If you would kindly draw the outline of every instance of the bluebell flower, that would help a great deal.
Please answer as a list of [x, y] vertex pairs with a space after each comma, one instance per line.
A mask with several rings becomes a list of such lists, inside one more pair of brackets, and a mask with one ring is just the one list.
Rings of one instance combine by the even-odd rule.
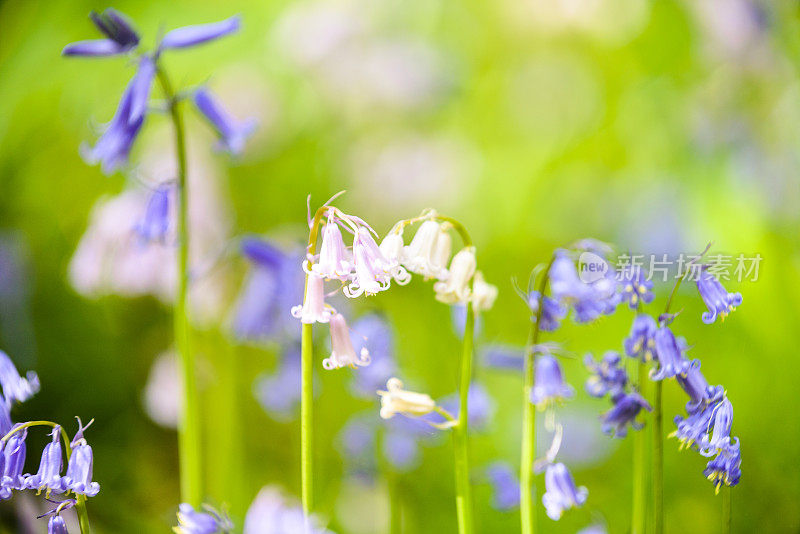
[[689, 447], [699, 449], [699, 444], [703, 444], [708, 442], [708, 435], [713, 426], [713, 419], [715, 411], [722, 401], [724, 395], [720, 388], [715, 394], [715, 396], [702, 403], [695, 409], [689, 412], [685, 418], [679, 415], [675, 417], [676, 430], [669, 437], [676, 437], [680, 442], [680, 448]]
[[582, 323], [590, 322], [602, 315], [611, 313], [615, 310], [619, 299], [616, 290], [616, 283], [611, 272], [595, 280], [585, 282], [580, 279], [574, 261], [566, 250], [558, 250], [549, 272], [551, 291], [555, 299], [570, 306], [574, 311], [575, 322]]
[[520, 347], [513, 347], [502, 345], [488, 345], [481, 348], [481, 360], [485, 366], [492, 368], [509, 370], [514, 371], [523, 371], [525, 349]]
[[[478, 383], [473, 382], [470, 387], [468, 394], [468, 408], [469, 412], [468, 423], [470, 430], [480, 430], [485, 428], [493, 417], [496, 408], [493, 400], [485, 387]], [[460, 400], [458, 394], [454, 393], [441, 400], [440, 405], [457, 419], [459, 412], [459, 404]]]
[[615, 403], [610, 410], [601, 416], [602, 426], [602, 431], [607, 434], [621, 439], [627, 435], [627, 429], [629, 425], [636, 430], [642, 429], [643, 424], [637, 422], [636, 418], [642, 408], [652, 412], [652, 409], [648, 402], [638, 393], [633, 392], [626, 394], [621, 393], [611, 400]]
[[536, 358], [535, 369], [535, 379], [534, 386], [531, 392], [531, 402], [536, 405], [539, 409], [543, 409], [552, 404], [564, 399], [571, 398], [574, 394], [574, 388], [564, 381], [561, 368], [556, 358], [548, 354], [541, 354]]
[[48, 534], [69, 534], [64, 519], [59, 515], [54, 515], [49, 518], [48, 523]]
[[691, 362], [683, 356], [686, 349], [685, 343], [681, 340], [678, 340], [667, 326], [662, 326], [656, 330], [654, 337], [655, 351], [659, 365], [657, 370], [651, 370], [651, 379], [656, 381], [674, 377], [677, 375], [685, 375], [692, 366], [698, 365], [697, 361]]
[[174, 186], [170, 185], [161, 185], [154, 189], [150, 195], [142, 219], [136, 224], [134, 229], [141, 239], [146, 242], [155, 242], [166, 243], [171, 224], [170, 215], [170, 210], [171, 198], [174, 191]]
[[234, 527], [227, 517], [223, 516], [208, 506], [204, 506], [204, 512], [195, 510], [190, 504], [181, 503], [177, 515], [179, 526], [173, 527], [173, 531], [177, 534], [212, 534], [224, 532], [228, 532]]
[[78, 417], [79, 429], [73, 438], [71, 444], [72, 451], [68, 463], [66, 474], [62, 479], [63, 487], [66, 491], [71, 491], [77, 494], [81, 494], [91, 497], [96, 496], [100, 489], [100, 485], [96, 482], [92, 481], [93, 469], [93, 451], [91, 446], [87, 442], [83, 434], [86, 429], [92, 422], [84, 426]]
[[300, 350], [296, 347], [290, 347], [286, 352], [277, 370], [271, 374], [261, 376], [254, 385], [254, 393], [256, 398], [267, 413], [274, 419], [280, 421], [288, 421], [294, 418], [297, 407], [300, 401], [301, 389], [301, 369]]
[[38, 392], [40, 388], [39, 378], [35, 372], [31, 371], [27, 372], [25, 378], [21, 377], [15, 366], [7, 354], [0, 350], [0, 383], [5, 401], [9, 405], [15, 401], [20, 402], [26, 401]]
[[[567, 315], [567, 308], [557, 300], [546, 295], [543, 300], [543, 306], [541, 319], [540, 330], [550, 332], [555, 331], [559, 326], [561, 320]], [[531, 291], [528, 295], [527, 302], [532, 314], [532, 320], [535, 322], [538, 313], [540, 298], [540, 291]]]
[[657, 323], [651, 316], [644, 314], [638, 314], [634, 319], [629, 336], [624, 341], [624, 348], [627, 356], [637, 358], [644, 362], [649, 362], [655, 358], [655, 334], [658, 329]]
[[726, 444], [713, 459], [709, 461], [703, 473], [715, 486], [717, 494], [720, 488], [723, 484], [727, 486], [734, 486], [739, 483], [741, 475], [741, 462], [740, 447], [738, 439]]
[[160, 49], [174, 49], [191, 47], [211, 41], [238, 31], [241, 25], [241, 17], [237, 15], [222, 21], [211, 23], [187, 26], [172, 30], [166, 33], [160, 43]]
[[106, 37], [106, 39], [79, 41], [68, 45], [62, 50], [62, 55], [69, 56], [109, 56], [127, 53], [137, 47], [140, 39], [137, 33], [124, 15], [114, 9], [108, 8], [101, 15], [93, 11], [89, 16], [97, 27]]
[[235, 155], [242, 154], [247, 138], [252, 134], [256, 127], [256, 121], [252, 119], [241, 121], [236, 120], [227, 113], [211, 93], [206, 88], [200, 88], [194, 94], [193, 100], [197, 108], [219, 135], [218, 148]]
[[511, 510], [519, 506], [520, 502], [520, 483], [513, 469], [505, 462], [495, 462], [486, 467], [486, 474], [492, 489], [492, 507], [498, 510], [505, 511]]
[[10, 409], [9, 403], [0, 398], [0, 434], [4, 436], [12, 429], [13, 425], [11, 418]]
[[706, 433], [702, 435], [698, 444], [700, 454], [704, 456], [711, 456], [718, 453], [727, 447], [731, 441], [730, 435], [733, 417], [733, 408], [731, 403], [724, 394], [722, 399], [711, 408], [712, 419]]
[[619, 279], [618, 289], [623, 300], [628, 304], [631, 309], [636, 309], [640, 303], [646, 304], [652, 302], [655, 296], [652, 290], [654, 285], [652, 281], [648, 280], [642, 271], [641, 266], [631, 264], [626, 266], [618, 273]]
[[50, 434], [52, 438], [51, 442], [46, 445], [43, 451], [37, 475], [25, 475], [25, 487], [29, 489], [34, 489], [38, 491], [42, 491], [46, 490], [47, 494], [53, 493], [63, 493], [64, 489], [61, 474], [63, 463], [60, 427], [56, 426]]
[[12, 435], [5, 444], [3, 448], [4, 465], [2, 479], [0, 486], [5, 489], [11, 489], [22, 490], [26, 488], [25, 483], [25, 478], [23, 475], [26, 457], [26, 445], [27, 429], [23, 428]]
[[741, 293], [729, 293], [722, 285], [716, 276], [709, 272], [709, 265], [702, 265], [696, 284], [701, 297], [709, 310], [703, 313], [701, 317], [703, 322], [707, 324], [713, 324], [718, 316], [722, 321], [730, 312], [735, 310], [743, 301]]
[[581, 507], [585, 502], [588, 495], [588, 490], [584, 487], [576, 487], [574, 480], [569, 471], [563, 463], [556, 463], [548, 465], [545, 475], [545, 485], [546, 491], [542, 498], [548, 517], [554, 520], [559, 520], [564, 511], [574, 507]]
[[354, 373], [351, 388], [354, 394], [369, 399], [373, 399], [376, 390], [380, 389], [386, 384], [387, 380], [396, 374], [397, 368], [393, 353], [393, 343], [392, 332], [387, 321], [375, 313], [362, 317], [352, 324], [351, 340], [356, 352], [360, 353], [363, 348], [368, 348], [371, 360], [370, 365], [359, 369], [359, 373]]
[[700, 363], [698, 362], [688, 369], [685, 375], [676, 375], [676, 379], [682, 389], [686, 392], [690, 399], [686, 406], [687, 412], [691, 413], [699, 409], [703, 403], [707, 402], [718, 394], [722, 390], [721, 386], [710, 387], [700, 369]]
[[584, 361], [586, 366], [592, 374], [586, 383], [586, 390], [591, 396], [600, 398], [609, 393], [613, 397], [623, 392], [628, 382], [628, 378], [626, 370], [620, 366], [621, 358], [618, 352], [612, 351], [607, 351], [599, 362], [595, 361], [590, 354], [587, 354]]

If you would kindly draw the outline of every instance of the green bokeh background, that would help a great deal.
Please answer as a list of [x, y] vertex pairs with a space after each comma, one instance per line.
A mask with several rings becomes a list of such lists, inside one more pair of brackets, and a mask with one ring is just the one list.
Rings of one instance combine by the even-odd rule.
[[[159, 29], [244, 15], [242, 34], [199, 49], [168, 53], [164, 64], [183, 87], [210, 80], [239, 116], [256, 114], [262, 127], [240, 160], [202, 154], [212, 165], [233, 215], [233, 234], [302, 234], [307, 194], [317, 203], [346, 188], [340, 205], [384, 232], [396, 221], [432, 206], [459, 219], [471, 230], [485, 275], [501, 289], [494, 309], [485, 315], [479, 342], [524, 343], [529, 319], [509, 280], [522, 279], [555, 248], [587, 236], [614, 243], [623, 251], [694, 253], [713, 240], [716, 252], [763, 256], [759, 280], [729, 283], [744, 295], [744, 305], [723, 323], [706, 326], [699, 319], [703, 308], [691, 283], [681, 289], [677, 306], [685, 309], [674, 328], [688, 339], [710, 382], [724, 384], [735, 407], [734, 433], [742, 440], [742, 483], [733, 490], [733, 531], [794, 532], [800, 527], [797, 414], [798, 252], [800, 101], [800, 37], [796, 4], [739, 0], [590, 2], [391, 0], [312, 3], [171, 1], [117, 3], [152, 44]], [[42, 392], [14, 412], [15, 420], [97, 418], [89, 434], [96, 456], [95, 476], [104, 488], [88, 505], [97, 532], [167, 532], [179, 500], [175, 433], [151, 423], [141, 404], [142, 391], [153, 359], [171, 345], [170, 311], [155, 298], [83, 298], [70, 287], [66, 270], [96, 200], [126, 187], [122, 173], [107, 178], [80, 158], [78, 146], [94, 142], [97, 125], [109, 119], [133, 68], [125, 59], [67, 60], [58, 55], [65, 43], [96, 36], [85, 14], [104, 3], [0, 1], [0, 234], [21, 253], [26, 272], [21, 301], [1, 302], [0, 345], [19, 365], [39, 372]], [[275, 350], [228, 345], [224, 325], [199, 332], [195, 343], [208, 362], [206, 437], [211, 503], [228, 505], [237, 523], [262, 484], [276, 484], [299, 495], [299, 426], [273, 421], [250, 395], [256, 375], [275, 366]], [[347, 65], [334, 55], [309, 68], [292, 59], [298, 47], [330, 37], [322, 25], [299, 30], [285, 21], [295, 12], [318, 9], [326, 21], [332, 6], [349, 14], [362, 29], [353, 47], [386, 41], [421, 44], [433, 51], [433, 95], [400, 103], [370, 96], [371, 85], [350, 77]], [[402, 376], [436, 397], [452, 393], [456, 386], [458, 345], [447, 308], [433, 300], [430, 285], [417, 280], [408, 286], [354, 305], [353, 314], [380, 309], [392, 320]], [[365, 490], [345, 478], [334, 438], [351, 414], [378, 406], [350, 398], [344, 372], [319, 374], [316, 491], [319, 507], [335, 532], [383, 532], [386, 492], [383, 481]], [[555, 523], [540, 514], [543, 532], [574, 532], [601, 517], [611, 532], [627, 532], [630, 512], [630, 438], [616, 443], [608, 459], [574, 468], [574, 477], [591, 491], [587, 506]], [[665, 447], [666, 532], [718, 532], [721, 502], [702, 475], [704, 459], [669, 440]], [[456, 532], [450, 442], [425, 448], [421, 466], [401, 478], [407, 532]], [[495, 459], [518, 462], [521, 377], [478, 368], [499, 407], [490, 429], [472, 440], [475, 470]], [[585, 328], [569, 324], [552, 337], [577, 355], [619, 348], [633, 316], [624, 309]], [[487, 485], [476, 485], [476, 519], [479, 532], [517, 532], [518, 513], [492, 510]], [[368, 77], [393, 90], [415, 74], [408, 64], [379, 56]], [[571, 408], [598, 413], [607, 406], [582, 392], [585, 371], [577, 359], [564, 364], [578, 394]], [[34, 515], [37, 497], [0, 503], [1, 529], [23, 532], [15, 517]], [[132, 155], [134, 162], [168, 130], [165, 118], [153, 115]], [[210, 152], [211, 136], [203, 123], [189, 119], [190, 152]], [[684, 396], [673, 382], [665, 387], [665, 429], [683, 406]], [[232, 369], [241, 407], [231, 418], [229, 400], [219, 394]], [[246, 266], [231, 257], [231, 303]], [[28, 470], [34, 470], [44, 437], [35, 433], [29, 446]], [[234, 458], [216, 456], [228, 439], [241, 454]], [[653, 312], [662, 306], [669, 286], [659, 283]]]

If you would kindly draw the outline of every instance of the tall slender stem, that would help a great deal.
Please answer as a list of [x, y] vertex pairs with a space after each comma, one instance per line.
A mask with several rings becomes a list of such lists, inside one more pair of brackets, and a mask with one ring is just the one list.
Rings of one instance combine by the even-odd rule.
[[402, 494], [400, 486], [399, 474], [393, 471], [389, 468], [387, 471], [387, 476], [389, 500], [389, 534], [401, 534], [402, 530], [402, 507], [401, 498]]
[[[632, 525], [631, 530], [632, 534], [644, 534], [645, 528], [646, 489], [645, 478], [645, 442], [646, 434], [642, 432], [635, 432], [633, 436], [633, 467], [632, 471], [633, 475], [632, 492]], [[645, 395], [644, 388], [647, 378], [647, 366], [642, 362], [638, 360], [638, 383], [639, 393], [643, 396]]]
[[523, 394], [523, 416], [522, 439], [520, 473], [521, 505], [521, 528], [522, 534], [534, 534], [537, 529], [537, 508], [534, 501], [534, 472], [536, 432], [535, 421], [536, 411], [531, 399], [532, 390], [534, 386], [535, 370], [536, 348], [539, 342], [540, 328], [544, 307], [544, 297], [549, 278], [549, 272], [555, 258], [553, 255], [545, 270], [538, 289], [539, 295], [539, 301], [535, 321], [531, 326], [525, 354]]
[[723, 533], [728, 534], [732, 532], [731, 528], [732, 518], [731, 487], [726, 485], [722, 489], [722, 503], [723, 525]]
[[176, 349], [179, 355], [183, 389], [182, 410], [182, 419], [179, 431], [179, 452], [181, 499], [195, 507], [200, 507], [204, 495], [202, 473], [200, 410], [196, 381], [195, 359], [190, 346], [190, 330], [188, 318], [189, 250], [187, 160], [183, 121], [178, 99], [164, 70], [159, 66], [156, 72], [166, 98], [174, 129], [175, 147], [177, 159], [177, 208], [178, 284], [173, 317], [174, 334]]
[[467, 303], [466, 319], [463, 340], [463, 349], [461, 361], [459, 396], [459, 412], [456, 426], [453, 429], [455, 456], [456, 499], [459, 534], [473, 534], [473, 514], [468, 451], [468, 398], [472, 373], [473, 345], [475, 314], [471, 303]]
[[653, 488], [654, 534], [662, 534], [664, 525], [663, 506], [663, 426], [662, 403], [662, 391], [663, 381], [655, 381], [654, 403], [653, 434], [653, 468], [652, 472], [653, 480]]

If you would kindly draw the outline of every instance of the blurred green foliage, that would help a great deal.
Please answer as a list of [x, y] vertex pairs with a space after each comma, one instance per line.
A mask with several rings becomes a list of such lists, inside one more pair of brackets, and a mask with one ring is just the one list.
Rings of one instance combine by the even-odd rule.
[[[730, 286], [744, 295], [744, 305], [722, 324], [701, 324], [702, 305], [690, 283], [681, 288], [677, 308], [685, 308], [674, 328], [688, 339], [710, 382], [724, 384], [735, 407], [734, 431], [742, 442], [742, 484], [733, 490], [734, 531], [789, 532], [800, 526], [796, 380], [800, 365], [791, 355], [798, 344], [798, 253], [800, 93], [797, 7], [792, 2], [763, 4], [747, 0], [547, 2], [536, 0], [467, 1], [219, 2], [178, 0], [170, 3], [122, 1], [114, 6], [130, 16], [150, 44], [159, 29], [217, 20], [239, 11], [245, 17], [242, 34], [201, 49], [172, 53], [165, 59], [174, 79], [186, 87], [209, 79], [238, 116], [257, 115], [262, 127], [241, 161], [209, 156], [234, 215], [234, 233], [302, 234], [307, 193], [315, 204], [346, 188], [341, 207], [364, 217], [382, 234], [394, 221], [433, 206], [462, 220], [473, 234], [482, 270], [502, 290], [494, 309], [485, 315], [481, 342], [524, 343], [529, 316], [512, 289], [510, 278], [523, 279], [557, 247], [588, 235], [616, 244], [621, 251], [694, 253], [712, 239], [718, 252], [762, 255], [760, 279]], [[97, 419], [89, 434], [96, 455], [95, 476], [104, 489], [88, 506], [97, 532], [161, 532], [172, 523], [178, 498], [176, 436], [150, 421], [141, 406], [142, 391], [153, 359], [171, 345], [170, 311], [154, 298], [81, 298], [69, 285], [66, 269], [97, 198], [121, 191], [126, 180], [119, 174], [108, 178], [80, 159], [78, 146], [95, 141], [97, 125], [109, 119], [132, 69], [123, 59], [67, 60], [58, 56], [65, 43], [94, 36], [86, 14], [104, 3], [0, 1], [0, 232], [24, 252], [30, 328], [18, 328], [25, 314], [6, 314], [0, 329], [0, 348], [17, 348], [19, 366], [39, 371], [42, 393], [15, 411], [15, 419], [47, 418], [66, 423], [75, 415]], [[198, 333], [196, 341], [212, 370], [206, 390], [210, 496], [217, 505], [227, 501], [240, 526], [246, 505], [263, 484], [275, 483], [299, 494], [299, 426], [272, 421], [250, 394], [255, 376], [275, 365], [275, 350], [229, 345], [224, 324]], [[373, 298], [356, 309], [383, 309], [393, 323], [402, 375], [436, 397], [455, 390], [458, 348], [447, 308], [433, 301], [431, 288], [418, 280], [406, 288]], [[338, 532], [372, 532], [362, 517], [380, 513], [386, 489], [360, 490], [343, 478], [341, 458], [332, 443], [350, 414], [378, 406], [351, 399], [346, 389], [347, 371], [320, 374], [316, 437], [318, 506]], [[586, 508], [547, 525], [547, 532], [573, 532], [602, 516], [611, 532], [626, 532], [630, 513], [630, 439], [617, 442], [609, 458], [574, 469], [577, 481], [591, 490]], [[702, 474], [705, 461], [668, 440], [665, 449], [667, 532], [717, 532], [721, 503]], [[426, 449], [422, 465], [401, 479], [409, 532], [455, 532], [451, 450], [448, 442]], [[472, 443], [475, 469], [496, 458], [518, 462], [521, 377], [477, 369], [500, 407], [488, 433], [475, 436]], [[620, 348], [632, 315], [623, 310], [587, 328], [569, 324], [553, 337], [577, 355]], [[476, 486], [476, 515], [480, 532], [514, 532], [518, 514], [491, 510], [487, 485]], [[577, 359], [566, 364], [568, 377], [579, 391], [572, 408], [596, 414], [607, 407], [583, 393], [584, 370]], [[242, 407], [235, 415], [242, 435], [220, 435], [231, 426], [229, 405], [214, 393], [224, 376], [236, 383]], [[133, 162], [157, 145], [169, 123], [155, 115], [133, 152]], [[665, 389], [665, 429], [683, 408], [683, 394], [671, 383]], [[211, 135], [199, 121], [190, 120], [191, 152], [207, 153]], [[222, 439], [234, 441], [243, 456], [216, 461]], [[15, 501], [0, 504], [5, 529], [14, 524]], [[28, 470], [34, 469], [43, 436], [33, 435]], [[243, 480], [230, 479], [226, 470], [239, 461], [245, 465]], [[662, 283], [653, 310], [662, 306], [669, 288]], [[245, 266], [232, 259], [235, 287]], [[337, 38], [349, 35], [344, 53]]]

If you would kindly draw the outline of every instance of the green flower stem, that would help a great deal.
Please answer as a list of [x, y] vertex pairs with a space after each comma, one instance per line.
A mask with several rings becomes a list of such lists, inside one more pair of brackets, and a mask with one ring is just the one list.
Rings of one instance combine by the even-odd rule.
[[[643, 432], [635, 432], [633, 435], [633, 482], [632, 486], [633, 490], [632, 501], [632, 526], [631, 530], [632, 534], [645, 534], [645, 518], [646, 496], [647, 488], [645, 478], [645, 445], [646, 434]], [[642, 361], [637, 362], [638, 370], [638, 382], [639, 392], [644, 398], [645, 394], [644, 388], [647, 378], [647, 367]]]
[[725, 534], [729, 534], [732, 532], [731, 527], [732, 517], [731, 486], [724, 486], [722, 489], [722, 497], [723, 531]]
[[654, 518], [653, 522], [654, 534], [662, 534], [664, 526], [663, 507], [663, 425], [662, 402], [662, 389], [663, 381], [655, 381], [653, 429], [653, 468], [652, 472], [653, 480], [653, 508]]
[[521, 511], [521, 528], [522, 534], [534, 534], [537, 529], [537, 509], [534, 499], [534, 473], [536, 430], [535, 420], [536, 414], [535, 406], [531, 403], [531, 396], [534, 385], [535, 371], [536, 347], [539, 343], [540, 329], [544, 306], [544, 297], [549, 279], [549, 271], [555, 259], [553, 255], [545, 270], [538, 289], [540, 297], [535, 322], [532, 324], [525, 353], [523, 395], [523, 419], [520, 469]]
[[[71, 441], [70, 437], [62, 426], [50, 421], [36, 420], [38, 421], [30, 421], [16, 426], [4, 436], [0, 440], [4, 445], [9, 438], [17, 432], [23, 429], [36, 426], [47, 426], [53, 428], [59, 427], [67, 461], [68, 463], [72, 454]], [[82, 494], [76, 494], [75, 499], [76, 503], [74, 507], [75, 508], [81, 534], [91, 534], [91, 529], [88, 514], [86, 507], [86, 496]]]
[[389, 534], [401, 534], [402, 530], [402, 493], [400, 485], [399, 474], [389, 469], [387, 475], [389, 502]]
[[179, 454], [181, 499], [196, 508], [201, 505], [204, 494], [202, 472], [200, 412], [196, 380], [196, 370], [195, 359], [190, 346], [190, 330], [188, 318], [188, 294], [189, 272], [188, 260], [189, 248], [187, 163], [186, 148], [183, 122], [178, 99], [164, 70], [159, 65], [157, 75], [167, 101], [168, 109], [174, 126], [175, 146], [177, 158], [177, 188], [178, 192], [177, 213], [178, 273], [178, 285], [173, 318], [175, 344], [180, 360], [180, 368], [183, 388], [182, 411], [182, 419], [179, 429]]
[[461, 363], [459, 394], [459, 412], [457, 422], [453, 429], [455, 457], [456, 497], [457, 516], [460, 534], [473, 534], [473, 513], [468, 450], [468, 396], [472, 373], [473, 345], [475, 313], [471, 304], [467, 302], [467, 307]]
[[[301, 498], [303, 511], [307, 521], [312, 511], [313, 501], [313, 337], [312, 324], [303, 324], [301, 340], [301, 479]], [[321, 218], [328, 206], [322, 206], [316, 212], [310, 229], [308, 245], [308, 251], [313, 254], [316, 248]], [[308, 286], [308, 274], [304, 285]]]

